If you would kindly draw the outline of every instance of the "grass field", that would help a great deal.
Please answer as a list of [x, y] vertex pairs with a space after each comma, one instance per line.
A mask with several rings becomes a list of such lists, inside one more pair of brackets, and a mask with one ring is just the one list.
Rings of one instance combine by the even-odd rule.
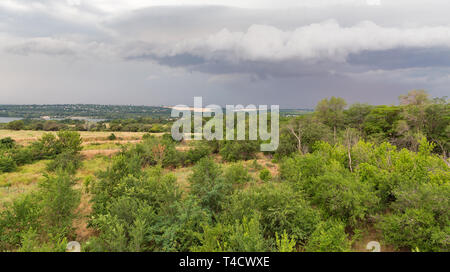
[[[84, 142], [103, 142], [108, 140], [107, 137], [113, 133], [117, 136], [117, 141], [127, 141], [140, 140], [145, 133], [143, 132], [99, 132], [83, 131], [79, 131], [80, 134]], [[11, 130], [0, 130], [0, 138], [10, 137], [20, 144], [28, 144], [41, 138], [43, 134], [47, 133], [51, 133], [55, 134], [58, 132], [37, 131], [21, 130], [17, 131]], [[164, 133], [152, 133], [152, 135], [160, 136]]]

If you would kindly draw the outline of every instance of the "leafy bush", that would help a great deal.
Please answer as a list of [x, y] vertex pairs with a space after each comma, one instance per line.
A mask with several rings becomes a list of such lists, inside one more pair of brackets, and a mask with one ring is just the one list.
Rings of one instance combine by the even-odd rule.
[[354, 225], [360, 220], [364, 219], [375, 212], [379, 206], [379, 199], [368, 184], [360, 183], [353, 177], [349, 175], [345, 176], [334, 172], [329, 172], [318, 178], [314, 181], [312, 188], [310, 192], [313, 203], [320, 206], [328, 216], [331, 216]]
[[261, 180], [267, 182], [271, 180], [272, 178], [272, 176], [269, 170], [265, 168], [261, 170], [259, 176]]
[[33, 159], [51, 159], [55, 158], [55, 156], [64, 152], [73, 153], [77, 153], [82, 150], [82, 141], [81, 137], [78, 132], [68, 131], [60, 131], [57, 138], [54, 134], [48, 133], [44, 134], [40, 140], [32, 143], [31, 148], [31, 152], [33, 156]]
[[80, 135], [78, 132], [70, 131], [59, 131], [57, 135], [58, 135], [58, 140], [57, 145], [58, 149], [58, 153], [66, 152], [77, 153], [82, 150], [82, 140]]
[[443, 229], [440, 228], [433, 215], [433, 213], [424, 209], [415, 209], [407, 208], [404, 213], [397, 213], [384, 216], [379, 226], [382, 231], [385, 241], [397, 247], [406, 247], [410, 249], [414, 249], [417, 248], [422, 251], [444, 251], [446, 252], [450, 250], [450, 231], [447, 224]]
[[339, 221], [331, 220], [319, 223], [316, 229], [312, 234], [305, 248], [305, 251], [312, 252], [347, 252], [351, 249], [349, 240], [345, 231], [345, 224]]
[[65, 239], [72, 231], [72, 220], [76, 217], [75, 210], [79, 206], [80, 195], [78, 191], [73, 188], [74, 182], [73, 178], [65, 173], [60, 173], [56, 176], [52, 177], [47, 176], [45, 180], [39, 184], [38, 190], [15, 200], [10, 204], [6, 205], [4, 209], [0, 214], [0, 230], [2, 230], [0, 237], [0, 250], [4, 250], [19, 249], [21, 251], [59, 251], [65, 248], [66, 241]]
[[264, 237], [273, 239], [277, 233], [282, 233], [285, 231], [293, 238], [297, 239], [299, 242], [306, 241], [314, 230], [316, 225], [320, 219], [320, 214], [310, 206], [300, 193], [293, 191], [290, 186], [283, 184], [278, 184], [268, 183], [261, 186], [249, 188], [248, 190], [236, 191], [231, 197], [226, 207], [223, 219], [231, 223], [237, 220], [242, 220], [243, 216], [251, 218], [255, 212], [261, 214], [260, 223], [263, 229]]
[[34, 161], [33, 152], [31, 148], [29, 147], [23, 147], [19, 148], [15, 148], [13, 152], [12, 153], [13, 158], [17, 165], [23, 165], [32, 163]]
[[82, 159], [81, 155], [72, 153], [73, 152], [63, 152], [65, 153], [58, 154], [55, 158], [54, 160], [50, 161], [47, 165], [47, 171], [54, 172], [58, 170], [66, 171], [67, 172], [71, 174], [75, 174], [77, 170], [81, 167], [82, 163]]
[[15, 145], [15, 140], [14, 140], [10, 137], [5, 137], [7, 138], [0, 139], [0, 149], [10, 149], [14, 148], [16, 144]]
[[12, 121], [7, 124], [7, 128], [13, 130], [19, 130], [24, 129], [25, 125], [23, 120], [14, 120], [16, 121]]
[[5, 250], [20, 246], [22, 238], [22, 234], [31, 229], [37, 230], [40, 226], [39, 217], [41, 208], [38, 202], [40, 200], [34, 195], [25, 195], [18, 198], [11, 203], [6, 205], [3, 211], [0, 212], [0, 230], [2, 230], [0, 237], [0, 250]]
[[241, 163], [237, 163], [232, 165], [227, 168], [226, 169], [224, 173], [224, 177], [227, 182], [231, 184], [244, 184], [248, 182], [252, 179], [248, 171]]
[[194, 148], [188, 150], [185, 154], [183, 165], [188, 165], [193, 164], [197, 162], [201, 159], [211, 154], [212, 152], [210, 148], [207, 144], [203, 143], [197, 143], [194, 147]]
[[204, 224], [202, 227], [202, 231], [197, 234], [199, 239], [198, 244], [190, 249], [193, 251], [200, 252], [264, 252], [269, 250], [269, 244], [264, 238], [259, 216], [258, 214], [254, 214], [252, 217], [248, 218], [244, 216], [241, 220], [237, 220], [233, 223], [228, 224], [220, 222], [213, 226]]
[[0, 173], [7, 172], [13, 172], [16, 170], [17, 166], [16, 162], [14, 160], [11, 156], [7, 155], [1, 155], [0, 153]]
[[106, 138], [111, 141], [112, 141], [117, 139], [116, 135], [113, 133], [112, 133]]
[[228, 251], [237, 252], [261, 252], [268, 251], [267, 243], [263, 236], [263, 229], [260, 222], [259, 216], [256, 213], [252, 218], [248, 219], [248, 218], [244, 216], [241, 222], [237, 221], [234, 225], [230, 234], [228, 238], [227, 249]]
[[222, 146], [220, 149], [220, 154], [225, 161], [234, 162], [240, 160], [249, 160], [255, 158], [256, 153], [259, 151], [259, 143], [256, 141], [251, 141], [224, 141]]
[[39, 184], [39, 191], [42, 198], [42, 216], [43, 224], [47, 227], [46, 232], [58, 237], [63, 237], [72, 231], [72, 221], [75, 217], [75, 210], [78, 206], [80, 201], [80, 192], [73, 188], [75, 181], [70, 175], [62, 172], [57, 175], [59, 176], [53, 177], [47, 176], [43, 182]]
[[201, 205], [216, 213], [221, 210], [221, 206], [227, 195], [232, 192], [232, 184], [228, 182], [222, 176], [222, 170], [211, 158], [202, 158], [193, 168], [193, 172], [188, 179], [190, 183], [191, 193], [199, 199]]
[[93, 208], [95, 214], [107, 214], [110, 203], [116, 199], [125, 196], [131, 197], [143, 200], [154, 208], [158, 209], [169, 206], [175, 201], [179, 199], [181, 195], [175, 179], [173, 175], [163, 175], [162, 169], [157, 167], [147, 172], [142, 172], [139, 160], [130, 161], [126, 160], [124, 156], [119, 155], [113, 159], [113, 166], [106, 171], [98, 174], [98, 179], [91, 185], [89, 189], [92, 194]]
[[276, 251], [279, 252], [293, 252], [295, 251], [296, 241], [294, 238], [290, 238], [288, 234], [284, 231], [279, 238], [278, 233], [276, 233]]

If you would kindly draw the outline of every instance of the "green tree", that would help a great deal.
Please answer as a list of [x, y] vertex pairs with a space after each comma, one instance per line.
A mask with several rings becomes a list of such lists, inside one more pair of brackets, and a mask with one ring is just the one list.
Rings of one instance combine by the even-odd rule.
[[74, 210], [78, 207], [80, 200], [80, 192], [73, 188], [75, 184], [74, 178], [65, 173], [61, 172], [55, 177], [47, 176], [45, 180], [39, 185], [42, 198], [42, 216], [44, 223], [48, 228], [48, 232], [58, 237], [63, 237], [71, 232], [72, 222], [76, 215]]
[[351, 105], [348, 109], [344, 111], [345, 119], [345, 123], [350, 127], [358, 129], [360, 135], [363, 131], [363, 124], [367, 116], [371, 111], [373, 107], [373, 106], [366, 104], [356, 103]]
[[10, 122], [7, 124], [7, 128], [13, 130], [20, 130], [24, 129], [25, 125], [24, 121], [22, 120], [17, 120]]
[[334, 137], [334, 142], [336, 142], [336, 134], [339, 127], [343, 125], [344, 121], [344, 109], [346, 106], [346, 101], [342, 98], [337, 98], [333, 96], [329, 99], [324, 99], [319, 102], [316, 107], [316, 113], [319, 119], [325, 124], [332, 128]]
[[232, 183], [227, 182], [222, 176], [222, 170], [211, 158], [203, 158], [194, 166], [193, 171], [189, 178], [191, 193], [199, 199], [201, 205], [209, 209], [213, 212], [218, 212], [221, 210], [221, 206], [227, 195], [231, 193], [232, 189]]

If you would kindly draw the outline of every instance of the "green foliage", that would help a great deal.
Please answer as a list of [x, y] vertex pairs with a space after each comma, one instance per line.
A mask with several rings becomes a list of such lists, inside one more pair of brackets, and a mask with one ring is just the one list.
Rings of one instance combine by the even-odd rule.
[[34, 160], [34, 156], [32, 148], [28, 147], [18, 147], [14, 149], [13, 149], [11, 153], [11, 155], [18, 166], [19, 166], [32, 163]]
[[55, 158], [54, 160], [50, 161], [47, 165], [47, 171], [54, 172], [60, 170], [65, 171], [71, 174], [75, 174], [77, 170], [81, 167], [82, 163], [82, 159], [81, 155], [72, 153], [73, 152], [63, 152], [65, 153], [58, 154]]
[[248, 218], [244, 216], [241, 222], [237, 221], [234, 225], [231, 233], [228, 239], [228, 251], [237, 252], [262, 252], [267, 251], [266, 241], [263, 236], [263, 232], [259, 217], [256, 213], [252, 218], [248, 219]]
[[366, 117], [362, 126], [365, 133], [370, 136], [369, 138], [377, 142], [380, 142], [392, 138], [395, 134], [395, 129], [394, 124], [399, 120], [400, 116], [401, 109], [399, 107], [391, 106], [375, 106], [372, 110]]
[[17, 169], [17, 165], [15, 161], [11, 156], [7, 155], [1, 155], [0, 153], [0, 173], [9, 172], [13, 172]]
[[224, 141], [222, 146], [220, 149], [220, 154], [224, 161], [235, 162], [239, 160], [249, 160], [255, 158], [256, 152], [258, 152], [260, 147], [258, 141], [241, 140], [243, 141]]
[[40, 200], [34, 195], [25, 195], [15, 200], [12, 204], [7, 204], [4, 210], [0, 214], [0, 230], [2, 230], [0, 237], [0, 249], [5, 250], [20, 246], [22, 238], [22, 235], [32, 229], [36, 230], [40, 227], [39, 218], [41, 211], [41, 207], [38, 202]]
[[310, 239], [305, 247], [305, 251], [312, 252], [346, 252], [350, 251], [350, 242], [345, 231], [345, 224], [339, 221], [333, 220], [329, 220], [327, 221], [319, 223], [316, 229], [312, 234]]
[[175, 143], [171, 140], [158, 138], [151, 135], [144, 138], [142, 143], [138, 144], [132, 148], [123, 151], [122, 155], [129, 158], [138, 158], [141, 162], [142, 166], [153, 166], [159, 164], [165, 167], [174, 167], [178, 166], [182, 164], [182, 159], [179, 154], [175, 147]]
[[82, 150], [82, 140], [80, 134], [76, 132], [70, 131], [61, 131], [57, 133], [58, 138], [54, 134], [48, 133], [44, 134], [40, 140], [32, 143], [31, 148], [31, 153], [34, 160], [45, 159], [51, 159], [55, 158], [55, 156], [64, 152], [75, 154]]
[[225, 170], [224, 175], [225, 181], [231, 184], [244, 184], [250, 181], [251, 181], [252, 178], [249, 173], [247, 169], [240, 163], [237, 163], [230, 166]]
[[260, 171], [259, 177], [262, 181], [267, 182], [271, 180], [272, 178], [272, 176], [269, 170], [265, 168]]
[[260, 219], [258, 214], [254, 214], [252, 217], [248, 218], [245, 216], [240, 220], [228, 224], [219, 222], [215, 226], [207, 225], [202, 225], [202, 232], [198, 234], [199, 240], [198, 245], [191, 248], [192, 251], [201, 252], [265, 252], [269, 250], [269, 246], [267, 240], [264, 239]]
[[[170, 133], [161, 137], [145, 134], [141, 143], [125, 147], [111, 159], [107, 169], [84, 179], [83, 188], [91, 200], [92, 212], [89, 216], [89, 226], [95, 234], [83, 245], [83, 251], [260, 251], [351, 251], [349, 233], [353, 240], [364, 240], [367, 231], [373, 229], [382, 234], [382, 242], [403, 250], [424, 251], [449, 251], [450, 193], [448, 159], [450, 120], [450, 110], [447, 98], [431, 100], [424, 91], [414, 91], [401, 98], [401, 106], [374, 106], [355, 104], [344, 110], [346, 102], [339, 98], [325, 99], [317, 105], [316, 112], [293, 118], [282, 118], [279, 150], [263, 153], [274, 163], [280, 162], [278, 177], [270, 182], [250, 182], [252, 177], [243, 163], [234, 163], [223, 169], [214, 162], [213, 154], [219, 153], [224, 161], [254, 160], [249, 169], [263, 181], [271, 180], [271, 172], [257, 163], [260, 141], [204, 141], [190, 142], [188, 151], [178, 151]], [[24, 120], [22, 128], [61, 131], [57, 134], [44, 134], [41, 139], [24, 148], [9, 138], [0, 139], [0, 173], [14, 171], [17, 167], [41, 159], [53, 159], [46, 168], [51, 172], [36, 190], [0, 207], [0, 251], [64, 251], [66, 242], [74, 238], [72, 226], [80, 200], [80, 192], [74, 188], [76, 179], [72, 176], [80, 166], [81, 136], [77, 133], [61, 129], [81, 129], [119, 131], [163, 131], [167, 129], [167, 119], [140, 118], [135, 120], [109, 120], [109, 130], [104, 123], [86, 125], [80, 121], [52, 121]], [[175, 168], [194, 165], [188, 178], [189, 186], [180, 188], [174, 175], [165, 174]], [[17, 174], [3, 174], [6, 181]], [[112, 132], [108, 140], [117, 139]]]
[[242, 191], [236, 191], [231, 197], [223, 215], [223, 219], [233, 223], [236, 220], [242, 220], [244, 215], [248, 218], [252, 217], [254, 213], [260, 213], [260, 223], [263, 229], [264, 236], [272, 238], [278, 233], [282, 233], [285, 231], [292, 237], [305, 242], [314, 230], [316, 225], [321, 218], [317, 210], [313, 209], [300, 193], [296, 192], [288, 185], [267, 183], [267, 184]]
[[19, 130], [24, 129], [25, 125], [23, 120], [16, 120], [11, 122], [10, 121], [7, 125], [7, 128], [13, 130]]
[[80, 135], [78, 132], [70, 131], [59, 131], [57, 134], [58, 138], [58, 142], [57, 145], [59, 149], [59, 153], [66, 152], [76, 153], [82, 150], [82, 140]]
[[73, 188], [74, 182], [73, 178], [65, 173], [60, 173], [56, 176], [52, 177], [48, 176], [39, 186], [37, 191], [14, 200], [11, 204], [6, 205], [0, 215], [0, 230], [2, 230], [0, 237], [0, 250], [38, 251], [64, 251], [68, 236], [72, 234], [72, 220], [76, 217], [75, 210], [79, 206], [80, 195], [78, 191]]
[[206, 143], [202, 142], [197, 142], [197, 143], [193, 148], [188, 150], [185, 154], [183, 161], [183, 164], [186, 165], [194, 164], [200, 160], [201, 159], [208, 156], [212, 153], [211, 148]]
[[59, 237], [64, 237], [70, 233], [72, 229], [72, 221], [75, 217], [75, 210], [78, 206], [80, 201], [80, 192], [73, 188], [75, 181], [72, 177], [65, 173], [60, 173], [55, 177], [47, 176], [43, 182], [39, 184], [40, 194], [42, 198], [42, 217], [43, 223], [47, 228], [46, 233]]
[[222, 170], [211, 158], [203, 158], [193, 167], [193, 172], [189, 178], [191, 193], [198, 198], [202, 206], [216, 213], [220, 211], [223, 202], [228, 194], [229, 194], [233, 191], [232, 184], [222, 177]]
[[343, 220], [347, 223], [354, 225], [359, 221], [363, 220], [368, 216], [373, 214], [379, 206], [379, 199], [368, 184], [359, 182], [358, 180], [350, 175], [344, 175], [334, 172], [326, 172], [323, 176], [319, 177], [313, 181], [312, 187], [309, 193], [313, 203], [320, 206], [328, 216]]
[[324, 124], [328, 126], [333, 129], [334, 135], [334, 142], [336, 142], [336, 133], [337, 129], [341, 127], [344, 123], [344, 109], [346, 106], [346, 101], [342, 98], [337, 98], [333, 96], [329, 99], [324, 99], [319, 102], [316, 107], [316, 114], [320, 121]]
[[432, 212], [422, 209], [415, 209], [407, 208], [404, 213], [397, 213], [384, 216], [379, 226], [383, 233], [384, 239], [389, 243], [398, 247], [406, 247], [412, 249], [418, 248], [422, 251], [449, 251], [450, 230], [448, 226], [448, 221], [444, 229], [441, 229], [435, 219]]
[[0, 150], [3, 149], [11, 149], [15, 147], [16, 145], [15, 140], [14, 140], [10, 137], [5, 137], [7, 138], [0, 139]]
[[33, 152], [33, 157], [36, 159], [50, 159], [57, 155], [60, 151], [58, 147], [58, 143], [57, 139], [55, 135], [50, 133], [47, 133], [42, 136], [40, 140], [32, 143], [31, 147]]
[[111, 141], [112, 141], [117, 139], [116, 135], [113, 133], [112, 133], [106, 138]]
[[295, 251], [296, 241], [294, 238], [290, 238], [288, 234], [284, 231], [279, 238], [278, 233], [276, 233], [276, 251], [279, 252], [293, 252]]

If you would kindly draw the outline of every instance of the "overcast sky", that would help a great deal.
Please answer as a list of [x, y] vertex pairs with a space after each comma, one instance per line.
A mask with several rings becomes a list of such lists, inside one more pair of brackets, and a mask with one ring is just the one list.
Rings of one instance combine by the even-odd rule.
[[193, 104], [193, 96], [203, 96], [206, 104], [278, 104], [285, 108], [313, 107], [322, 98], [332, 96], [344, 97], [349, 103], [396, 104], [398, 96], [413, 89], [427, 89], [433, 97], [450, 96], [450, 0], [242, 0], [157, 0], [0, 0], [0, 104], [83, 103], [157, 105]]

